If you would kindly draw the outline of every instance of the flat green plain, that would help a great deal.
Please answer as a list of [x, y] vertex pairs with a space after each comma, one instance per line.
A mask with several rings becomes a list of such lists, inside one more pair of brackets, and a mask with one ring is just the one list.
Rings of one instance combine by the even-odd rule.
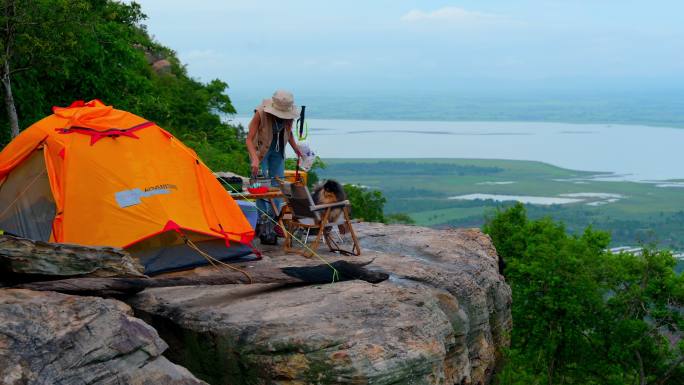
[[677, 250], [684, 250], [684, 187], [658, 187], [658, 183], [647, 183], [623, 181], [603, 181], [594, 179], [600, 172], [569, 170], [539, 162], [489, 159], [324, 159], [327, 168], [318, 172], [321, 176], [382, 191], [388, 201], [385, 207], [386, 214], [406, 213], [419, 225], [438, 227], [463, 226], [481, 226], [487, 216], [497, 209], [513, 205], [512, 201], [499, 202], [492, 200], [457, 200], [450, 197], [474, 194], [484, 194], [562, 198], [564, 194], [617, 194], [620, 198], [609, 202], [610, 196], [581, 197], [581, 202], [549, 205], [525, 204], [532, 218], [548, 217], [565, 222], [569, 231], [580, 232], [589, 225], [610, 232], [615, 246], [654, 243]]

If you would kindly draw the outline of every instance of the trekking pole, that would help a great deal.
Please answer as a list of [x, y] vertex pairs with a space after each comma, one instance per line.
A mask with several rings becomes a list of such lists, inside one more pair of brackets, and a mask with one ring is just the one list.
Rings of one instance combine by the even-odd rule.
[[[300, 141], [303, 136], [304, 129], [305, 115], [305, 110], [306, 106], [302, 105], [300, 115], [297, 121], [299, 132], [299, 137]], [[300, 156], [298, 153], [297, 155], [296, 171], [295, 176], [295, 183], [299, 182], [300, 178], [299, 173], [300, 160]]]

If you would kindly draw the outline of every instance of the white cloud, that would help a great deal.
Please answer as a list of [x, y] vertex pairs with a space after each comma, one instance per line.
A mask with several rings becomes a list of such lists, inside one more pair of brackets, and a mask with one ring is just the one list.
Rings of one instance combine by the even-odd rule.
[[451, 6], [447, 6], [433, 11], [426, 11], [415, 9], [410, 11], [401, 17], [402, 21], [414, 23], [421, 22], [439, 22], [448, 23], [454, 25], [460, 25], [469, 26], [494, 23], [509, 20], [506, 16], [466, 10], [462, 8]]

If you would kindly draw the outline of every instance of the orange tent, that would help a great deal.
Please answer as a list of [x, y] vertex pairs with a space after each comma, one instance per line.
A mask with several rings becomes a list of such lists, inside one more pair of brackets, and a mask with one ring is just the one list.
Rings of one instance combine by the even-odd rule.
[[[192, 265], [185, 256], [193, 253], [184, 247], [183, 235], [206, 246], [212, 256], [228, 245], [249, 245], [255, 233], [240, 208], [193, 151], [159, 126], [129, 112], [119, 110], [95, 100], [87, 103], [77, 102], [66, 108], [53, 107], [53, 114], [28, 127], [0, 152], [0, 229], [29, 238], [54, 242], [122, 247], [141, 258], [150, 272], [172, 269]], [[250, 248], [243, 247], [240, 251], [227, 252], [231, 256], [248, 253]]]

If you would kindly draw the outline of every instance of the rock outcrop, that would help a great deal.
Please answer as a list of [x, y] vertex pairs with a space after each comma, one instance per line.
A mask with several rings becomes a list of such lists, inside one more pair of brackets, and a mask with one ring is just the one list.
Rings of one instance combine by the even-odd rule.
[[75, 277], [143, 277], [143, 267], [124, 250], [108, 247], [92, 247], [68, 244], [58, 244], [32, 240], [6, 235], [0, 235], [0, 273], [4, 273], [0, 280], [7, 278], [21, 279], [22, 275], [58, 278]]
[[[512, 293], [497, 269], [497, 256], [489, 238], [478, 230], [437, 230], [408, 226], [389, 226], [374, 224], [361, 224], [356, 227], [363, 246], [363, 257], [350, 257], [349, 261], [374, 260], [369, 266], [392, 273], [392, 279], [378, 284], [356, 281], [305, 287], [286, 287], [275, 285], [237, 285], [148, 289], [129, 300], [138, 316], [152, 324], [171, 347], [166, 356], [212, 384], [487, 384], [496, 368], [499, 350], [508, 344], [507, 336], [511, 326], [510, 306]], [[298, 264], [319, 264], [319, 260], [281, 254], [278, 249], [270, 249], [261, 263], [271, 263], [282, 266]]]
[[162, 60], [155, 61], [152, 65], [153, 70], [157, 73], [157, 74], [162, 75], [170, 74], [172, 70], [172, 65], [170, 61], [165, 59], [160, 59]]
[[387, 226], [379, 224], [368, 224], [361, 227], [361, 235], [364, 246], [372, 250], [381, 250], [385, 253], [373, 263], [408, 281], [421, 283], [428, 286], [446, 291], [458, 304], [458, 313], [466, 315], [466, 332], [464, 341], [468, 347], [469, 364], [472, 369], [471, 376], [473, 383], [486, 383], [496, 364], [499, 349], [509, 344], [508, 338], [512, 324], [510, 309], [512, 300], [511, 290], [498, 271], [498, 256], [490, 238], [477, 229], [460, 229], [438, 230], [409, 226]]
[[121, 302], [92, 297], [79, 297], [47, 292], [12, 289], [0, 289], [0, 383], [5, 385], [56, 384], [163, 384], [178, 385], [205, 384], [185, 369], [170, 362], [161, 355], [167, 346], [152, 327], [133, 317], [130, 307]]

